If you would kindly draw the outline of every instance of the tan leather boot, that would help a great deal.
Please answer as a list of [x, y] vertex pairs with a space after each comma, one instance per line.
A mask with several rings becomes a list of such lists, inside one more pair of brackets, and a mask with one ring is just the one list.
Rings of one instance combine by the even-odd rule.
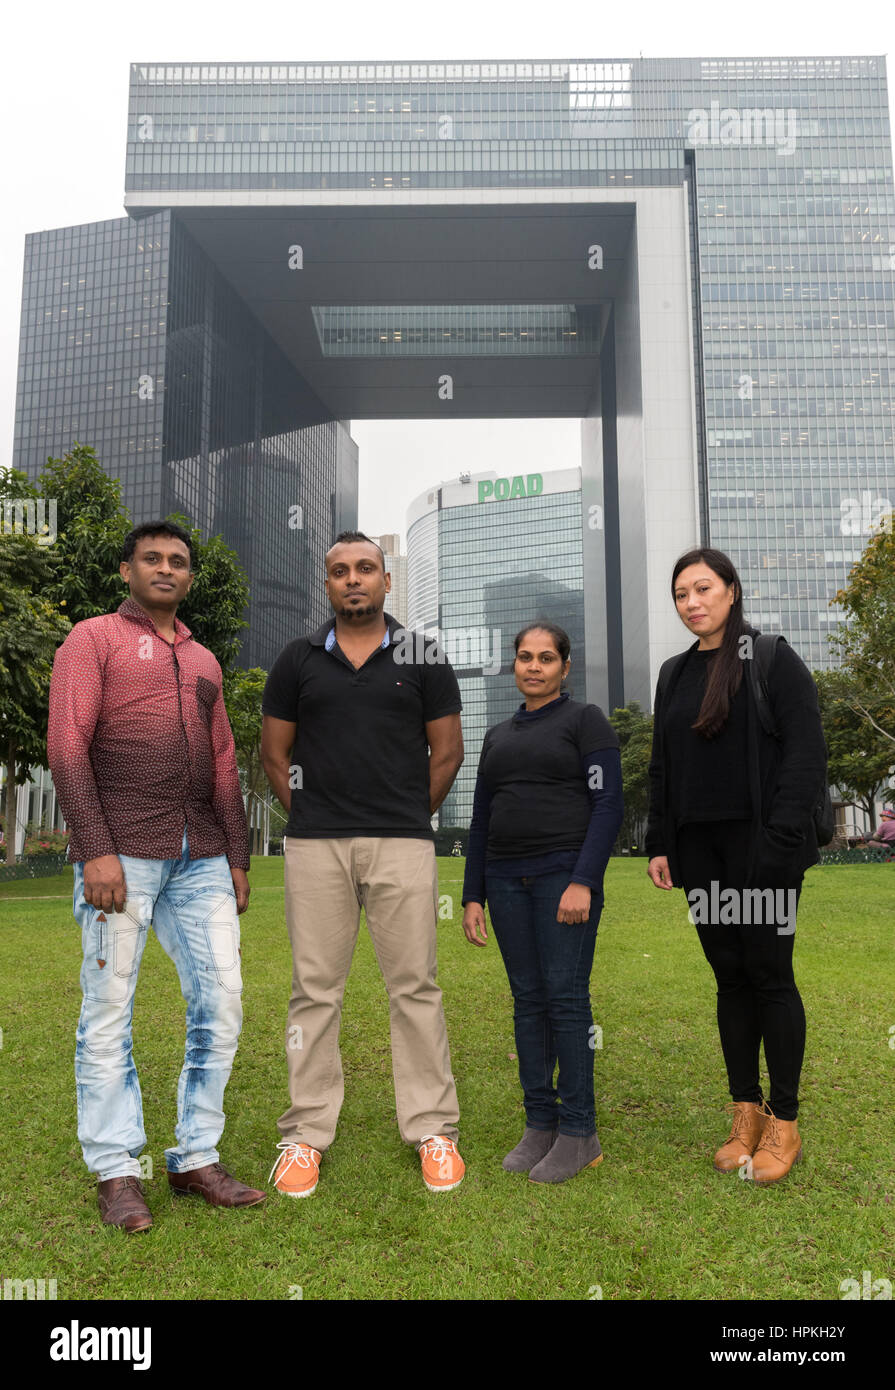
[[764, 1130], [766, 1117], [760, 1105], [747, 1102], [735, 1102], [727, 1107], [733, 1111], [733, 1121], [730, 1136], [714, 1156], [714, 1168], [721, 1172], [729, 1172], [738, 1168], [748, 1159], [752, 1157]]
[[760, 1185], [768, 1185], [781, 1179], [789, 1172], [792, 1166], [802, 1158], [802, 1145], [796, 1121], [787, 1121], [775, 1117], [765, 1103], [766, 1121], [764, 1131], [753, 1155], [752, 1166], [752, 1179]]

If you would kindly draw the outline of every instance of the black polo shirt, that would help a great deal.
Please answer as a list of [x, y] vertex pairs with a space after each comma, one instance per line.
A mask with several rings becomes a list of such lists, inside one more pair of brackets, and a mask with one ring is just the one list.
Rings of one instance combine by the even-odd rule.
[[277, 659], [267, 680], [262, 704], [263, 714], [297, 724], [292, 757], [294, 783], [286, 835], [305, 838], [382, 837], [434, 838], [429, 807], [429, 756], [425, 724], [463, 709], [455, 673], [434, 640], [412, 642], [399, 623], [386, 613], [388, 644], [379, 647], [357, 671], [334, 641], [327, 642], [334, 630], [334, 618], [307, 637], [288, 643]]

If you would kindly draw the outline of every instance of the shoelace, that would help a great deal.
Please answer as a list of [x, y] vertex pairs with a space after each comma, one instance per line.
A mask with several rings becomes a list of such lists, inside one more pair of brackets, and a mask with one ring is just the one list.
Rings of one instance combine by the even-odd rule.
[[746, 1117], [745, 1112], [732, 1103], [728, 1103], [726, 1109], [733, 1114], [733, 1119], [731, 1131], [728, 1142], [741, 1138], [746, 1125]]
[[783, 1140], [779, 1131], [777, 1118], [770, 1112], [767, 1117], [766, 1124], [758, 1147], [777, 1153], [778, 1158], [780, 1155], [779, 1151], [782, 1150]]
[[318, 1166], [310, 1156], [314, 1152], [311, 1146], [299, 1141], [280, 1141], [276, 1148], [283, 1151], [276, 1159], [269, 1176], [268, 1181], [272, 1181], [275, 1173], [284, 1156], [288, 1156], [289, 1161], [284, 1164], [282, 1172], [284, 1174], [292, 1164], [307, 1169]]
[[437, 1163], [444, 1164], [449, 1156], [457, 1152], [455, 1143], [442, 1136], [429, 1135], [431, 1136], [423, 1136], [421, 1143], [420, 1154], [430, 1156]]

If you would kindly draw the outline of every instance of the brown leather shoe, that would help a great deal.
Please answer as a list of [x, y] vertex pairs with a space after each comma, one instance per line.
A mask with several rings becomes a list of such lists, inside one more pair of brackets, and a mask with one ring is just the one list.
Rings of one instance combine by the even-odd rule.
[[104, 1223], [124, 1229], [128, 1234], [149, 1229], [153, 1223], [152, 1217], [144, 1198], [141, 1182], [134, 1177], [126, 1176], [98, 1182], [97, 1192], [99, 1209]]
[[766, 1106], [766, 1125], [760, 1141], [753, 1155], [752, 1166], [752, 1180], [761, 1185], [768, 1185], [782, 1179], [802, 1157], [802, 1145], [796, 1121], [787, 1121], [777, 1118]]
[[766, 1116], [759, 1104], [746, 1102], [734, 1102], [727, 1107], [733, 1111], [733, 1120], [729, 1138], [714, 1155], [714, 1166], [717, 1171], [729, 1172], [739, 1168], [747, 1159], [752, 1157], [762, 1135], [766, 1121]]
[[168, 1181], [176, 1195], [199, 1195], [212, 1205], [224, 1207], [247, 1207], [262, 1203], [266, 1198], [266, 1193], [237, 1181], [219, 1162], [181, 1173], [168, 1171]]

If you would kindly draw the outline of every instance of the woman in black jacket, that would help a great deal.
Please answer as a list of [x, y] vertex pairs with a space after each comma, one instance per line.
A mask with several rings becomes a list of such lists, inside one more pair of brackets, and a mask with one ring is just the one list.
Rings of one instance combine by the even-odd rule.
[[485, 900], [513, 993], [515, 1036], [526, 1121], [523, 1139], [502, 1161], [507, 1171], [529, 1172], [530, 1181], [556, 1184], [601, 1161], [602, 1150], [596, 1133], [593, 1084], [595, 1033], [590, 1004], [589, 983], [603, 896], [603, 874], [623, 816], [619, 738], [597, 706], [573, 701], [561, 688], [570, 666], [568, 634], [551, 623], [537, 622], [516, 635], [515, 679], [524, 701], [513, 717], [487, 730], [479, 761], [463, 891], [464, 930], [470, 943], [483, 947], [487, 939], [484, 912]]
[[[792, 965], [796, 907], [805, 869], [819, 859], [813, 812], [825, 778], [826, 753], [814, 680], [799, 656], [781, 639], [767, 675], [767, 693], [777, 737], [764, 732], [745, 663], [754, 659], [756, 631], [743, 620], [741, 584], [732, 562], [720, 551], [703, 548], [684, 553], [673, 568], [672, 594], [680, 619], [699, 641], [662, 666], [655, 698], [650, 807], [646, 843], [649, 877], [658, 888], [684, 887], [702, 947], [716, 977], [718, 1024], [733, 1105], [731, 1136], [715, 1154], [714, 1167], [725, 1173], [746, 1164], [746, 1173], [762, 1185], [780, 1180], [802, 1155], [797, 1123], [799, 1079], [805, 1044], [805, 1016]], [[759, 1080], [759, 1048], [763, 1041], [770, 1082], [769, 1101], [764, 1100]]]

